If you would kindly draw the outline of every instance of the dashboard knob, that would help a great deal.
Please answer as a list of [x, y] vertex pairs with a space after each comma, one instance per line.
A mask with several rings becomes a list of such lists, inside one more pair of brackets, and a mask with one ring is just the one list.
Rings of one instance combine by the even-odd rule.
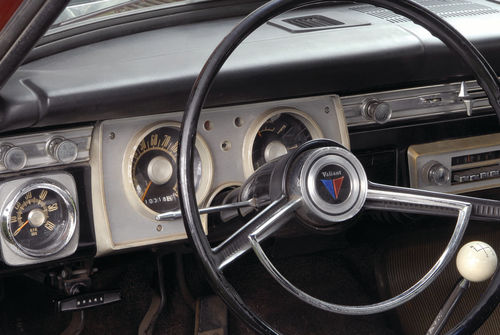
[[47, 147], [48, 153], [56, 160], [61, 163], [65, 163], [65, 164], [73, 162], [77, 158], [78, 152], [78, 147], [76, 143], [70, 140], [62, 138], [53, 138], [49, 143]]
[[18, 171], [24, 168], [27, 162], [27, 157], [26, 153], [22, 148], [15, 146], [11, 144], [4, 144], [0, 146], [0, 159], [3, 166], [8, 170], [14, 171]]
[[485, 242], [478, 241], [474, 241], [466, 244], [461, 248], [457, 255], [456, 262], [457, 269], [464, 278], [472, 282], [480, 282], [489, 279], [494, 273], [497, 267], [497, 256], [493, 248]]
[[445, 167], [445, 166], [438, 162], [431, 162], [428, 169], [427, 174], [428, 183], [439, 186], [446, 184], [450, 181], [450, 173], [449, 169]]
[[362, 114], [365, 119], [372, 120], [380, 124], [383, 124], [390, 120], [392, 116], [392, 109], [389, 103], [379, 100], [375, 98], [369, 98], [364, 100], [362, 104], [361, 109]]

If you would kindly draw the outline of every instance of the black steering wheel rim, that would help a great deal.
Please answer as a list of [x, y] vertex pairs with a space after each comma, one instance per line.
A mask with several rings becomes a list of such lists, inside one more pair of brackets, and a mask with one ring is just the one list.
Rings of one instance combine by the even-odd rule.
[[[259, 27], [277, 15], [297, 7], [315, 3], [340, 2], [340, 0], [327, 0], [323, 1], [311, 0], [275, 0], [265, 4], [249, 15], [234, 28], [215, 49], [205, 64], [194, 84], [184, 113], [181, 130], [180, 147], [178, 161], [178, 176], [181, 210], [183, 214], [186, 231], [213, 288], [238, 317], [242, 319], [255, 330], [263, 334], [278, 334], [274, 329], [248, 308], [210, 256], [211, 248], [203, 230], [198, 210], [194, 182], [192, 178], [194, 149], [197, 126], [202, 108], [215, 77], [226, 60], [243, 40]], [[494, 71], [478, 50], [450, 25], [431, 12], [409, 0], [392, 1], [388, 0], [363, 0], [362, 2], [385, 8], [407, 17], [425, 28], [460, 56], [463, 61], [470, 67], [479, 84], [485, 91], [495, 112], [500, 120], [500, 91], [498, 79]], [[500, 282], [500, 272], [497, 271], [488, 290], [484, 295], [490, 295], [483, 300], [490, 302], [489, 306], [476, 306], [469, 316], [449, 333], [454, 334], [470, 333], [479, 327], [485, 319], [485, 315], [491, 307], [494, 298], [497, 304], [500, 296], [493, 284]]]

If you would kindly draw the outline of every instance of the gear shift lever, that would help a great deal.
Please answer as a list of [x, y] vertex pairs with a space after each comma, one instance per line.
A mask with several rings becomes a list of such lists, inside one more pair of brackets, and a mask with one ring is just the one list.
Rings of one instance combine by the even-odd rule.
[[481, 282], [489, 279], [495, 271], [497, 266], [497, 256], [493, 248], [486, 243], [478, 241], [474, 241], [466, 244], [462, 247], [457, 255], [456, 263], [458, 271], [467, 280], [471, 282]]
[[444, 304], [427, 332], [427, 335], [437, 335], [441, 331], [455, 307], [458, 301], [462, 296], [470, 285], [470, 282], [481, 282], [489, 279], [494, 273], [497, 267], [497, 256], [493, 248], [486, 243], [479, 241], [473, 241], [464, 245], [457, 254], [456, 265], [459, 272], [463, 277], [456, 285], [454, 289]]

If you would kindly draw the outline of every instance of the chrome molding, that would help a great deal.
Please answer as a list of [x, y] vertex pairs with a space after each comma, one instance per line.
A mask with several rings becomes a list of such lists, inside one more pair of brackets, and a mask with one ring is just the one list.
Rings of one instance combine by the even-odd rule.
[[[55, 131], [43, 132], [18, 136], [6, 137], [0, 138], [0, 146], [5, 145], [11, 145], [20, 148], [25, 152], [27, 159], [24, 167], [20, 171], [42, 167], [45, 168], [52, 166], [58, 166], [89, 161], [90, 155], [90, 149], [91, 137], [93, 130], [93, 126], [81, 127]], [[54, 139], [60, 139], [62, 138], [74, 142], [77, 147], [77, 154], [75, 159], [69, 163], [61, 163], [51, 156], [48, 149], [49, 143]], [[13, 173], [0, 163], [0, 174]]]
[[[341, 101], [344, 108], [344, 113], [348, 127], [376, 124], [376, 122], [368, 119], [363, 116], [363, 102], [367, 99], [374, 99], [390, 104], [392, 111], [392, 116], [388, 123], [400, 120], [408, 120], [426, 117], [462, 113], [467, 116], [467, 111], [471, 113], [491, 108], [484, 92], [475, 80], [462, 83], [456, 83], [421, 87], [399, 90], [380, 92], [351, 96], [341, 97]], [[460, 98], [461, 88], [466, 85], [468, 94], [467, 99]], [[472, 99], [474, 104], [469, 104]]]

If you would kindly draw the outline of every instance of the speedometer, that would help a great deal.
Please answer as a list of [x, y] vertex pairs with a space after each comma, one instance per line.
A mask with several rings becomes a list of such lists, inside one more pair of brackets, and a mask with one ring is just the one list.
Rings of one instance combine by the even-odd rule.
[[245, 175], [248, 176], [260, 167], [270, 161], [283, 155], [296, 148], [300, 145], [312, 139], [322, 137], [322, 133], [317, 123], [306, 114], [296, 109], [288, 108], [284, 108], [266, 113], [252, 124], [245, 139], [243, 154], [245, 163]]
[[[161, 123], [148, 128], [140, 133], [132, 148], [130, 160], [127, 168], [129, 181], [135, 194], [135, 200], [140, 202], [153, 214], [175, 210], [179, 208], [177, 177], [177, 155], [180, 131], [178, 123]], [[197, 197], [203, 199], [209, 191], [212, 177], [212, 163], [207, 145], [198, 137], [194, 157], [194, 178], [197, 191]]]

